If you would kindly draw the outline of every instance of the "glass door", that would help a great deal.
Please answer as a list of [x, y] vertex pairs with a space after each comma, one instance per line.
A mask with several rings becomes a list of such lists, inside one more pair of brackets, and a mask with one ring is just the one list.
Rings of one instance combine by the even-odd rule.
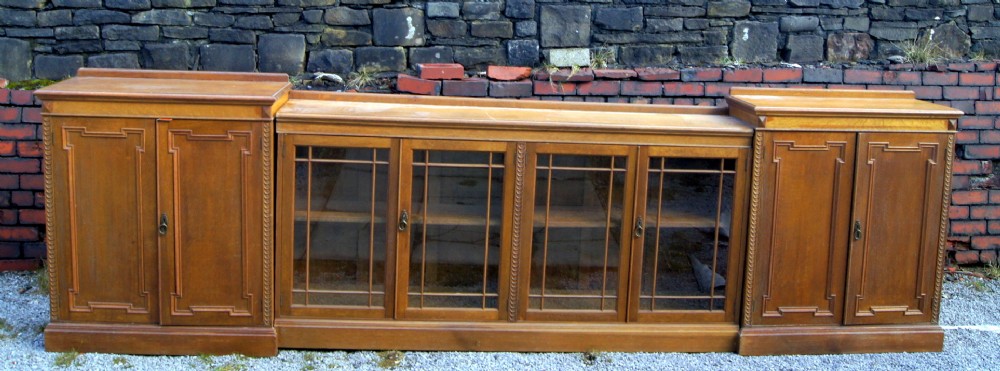
[[507, 172], [509, 148], [507, 143], [408, 140], [402, 142], [400, 204], [394, 227], [398, 232], [399, 247], [396, 318], [422, 319], [495, 320], [505, 318], [499, 309], [507, 300], [506, 286], [509, 255], [506, 227], [509, 200], [505, 199], [505, 189], [509, 188]]

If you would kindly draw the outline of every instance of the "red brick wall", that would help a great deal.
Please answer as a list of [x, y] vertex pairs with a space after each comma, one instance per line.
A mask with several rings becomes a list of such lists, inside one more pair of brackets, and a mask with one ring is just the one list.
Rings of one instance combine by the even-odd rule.
[[[566, 74], [554, 74], [551, 83], [548, 76], [535, 76], [534, 80], [515, 82], [489, 81], [484, 91], [483, 80], [471, 81], [463, 86], [427, 90], [433, 94], [449, 93], [508, 98], [574, 101], [671, 104], [725, 105], [724, 97], [732, 86], [802, 87], [847, 89], [914, 90], [920, 99], [936, 102], [963, 110], [968, 115], [960, 119], [953, 182], [954, 196], [950, 210], [951, 226], [949, 241], [950, 257], [959, 264], [971, 264], [996, 260], [1000, 247], [1000, 163], [1000, 88], [995, 61], [925, 66], [896, 65], [881, 69], [801, 68], [748, 68], [744, 69], [696, 68], [671, 71], [641, 69], [635, 73], [606, 73], [583, 70], [565, 81]], [[0, 259], [34, 259], [44, 256], [44, 226], [40, 138], [40, 111], [30, 92], [0, 90], [0, 232]]]

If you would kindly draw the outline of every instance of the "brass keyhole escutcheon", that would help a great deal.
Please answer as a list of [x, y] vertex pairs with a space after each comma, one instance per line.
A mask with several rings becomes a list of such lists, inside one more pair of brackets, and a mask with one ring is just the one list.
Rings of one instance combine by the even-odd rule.
[[168, 227], [168, 221], [167, 214], [163, 213], [160, 218], [160, 223], [158, 227], [159, 234], [162, 235], [166, 235]]

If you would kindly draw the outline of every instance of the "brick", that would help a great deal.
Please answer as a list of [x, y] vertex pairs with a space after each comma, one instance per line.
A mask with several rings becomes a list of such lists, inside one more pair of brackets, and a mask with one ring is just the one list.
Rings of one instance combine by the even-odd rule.
[[958, 84], [958, 73], [948, 72], [922, 72], [922, 80], [924, 85], [935, 85], [950, 86]]
[[563, 82], [563, 83], [544, 81], [533, 81], [533, 90], [535, 95], [576, 95], [577, 84], [573, 83]]
[[844, 71], [844, 83], [851, 84], [881, 84], [883, 75], [882, 71], [866, 70], [856, 70], [853, 69]]
[[[15, 124], [7, 124], [3, 125], [0, 125], [0, 139], [10, 139], [25, 140], [36, 139], [37, 125]], [[3, 114], [4, 108], [0, 108], [0, 122], [3, 122]]]
[[19, 181], [20, 189], [25, 190], [44, 190], [44, 177], [40, 175], [31, 174], [33, 175], [24, 174], [19, 176]]
[[883, 74], [883, 81], [885, 84], [900, 85], [921, 85], [921, 75], [919, 72], [903, 71], [885, 71]]
[[453, 63], [430, 63], [426, 64], [416, 64], [420, 79], [444, 80], [447, 79], [461, 79], [465, 78], [465, 72], [464, 68], [461, 64]]
[[33, 105], [33, 101], [34, 99], [33, 95], [33, 91], [23, 90], [10, 90], [10, 102], [14, 105], [25, 106]]
[[0, 172], [7, 173], [39, 173], [41, 170], [40, 165], [40, 161], [37, 159], [11, 158], [0, 159]]
[[578, 84], [578, 95], [593, 95], [612, 96], [619, 95], [621, 91], [621, 81], [594, 81]]
[[560, 69], [548, 75], [547, 79], [556, 82], [579, 82], [594, 81], [594, 75], [591, 69], [587, 68], [582, 68], [574, 72], [572, 69]]
[[988, 228], [988, 233], [991, 235], [996, 235], [1000, 234], [1000, 221], [988, 221], [987, 230]]
[[751, 69], [729, 70], [724, 71], [723, 76], [723, 81], [728, 82], [761, 82], [763, 78], [763, 73], [761, 69], [757, 68], [753, 68]]
[[975, 113], [978, 115], [1000, 115], [1000, 101], [976, 101], [975, 104]]
[[961, 73], [959, 76], [959, 84], [963, 86], [992, 86], [996, 84], [996, 73]]
[[42, 142], [36, 141], [26, 141], [22, 142], [17, 142], [17, 152], [20, 157], [42, 157], [43, 153], [43, 149]]
[[977, 129], [992, 129], [994, 126], [994, 119], [989, 117], [980, 117], [968, 116], [959, 118], [958, 123], [958, 127], [960, 130]]
[[900, 91], [904, 90], [904, 86], [892, 85], [869, 85], [867, 90], [882, 91]]
[[981, 96], [980, 92], [980, 88], [976, 87], [944, 87], [943, 92], [943, 99], [952, 100], [978, 100]]
[[998, 251], [994, 250], [987, 250], [983, 251], [980, 251], [980, 262], [985, 264], [986, 263], [996, 263], [1000, 262], [998, 259]]
[[0, 260], [0, 272], [11, 271], [20, 271], [25, 272], [38, 270], [41, 266], [41, 260], [37, 259], [42, 257], [41, 255], [37, 258], [27, 259], [20, 259]]
[[632, 69], [594, 69], [593, 71], [596, 78], [611, 79], [624, 79], [637, 77], [638, 75], [636, 71]]
[[970, 176], [964, 175], [954, 175], [952, 178], [952, 190], [960, 190], [969, 189], [972, 184]]
[[[10, 101], [10, 90], [6, 89], [0, 89], [0, 104], [4, 104], [5, 105], [9, 103]], [[1, 84], [5, 85], [6, 81], [7, 80], [4, 80], [0, 79], [0, 84]]]
[[970, 71], [974, 71], [976, 67], [974, 63], [968, 62], [963, 63], [949, 63], [946, 68], [950, 71], [966, 72]]
[[979, 71], [997, 71], [998, 67], [998, 63], [996, 62], [976, 62], [976, 70]]
[[0, 225], [18, 225], [18, 210], [14, 209], [0, 209]]
[[996, 205], [992, 206], [971, 206], [969, 212], [969, 219], [981, 219], [1000, 220], [1000, 206]]
[[964, 157], [968, 159], [1000, 159], [1000, 145], [966, 145], [965, 148]]
[[45, 211], [41, 209], [20, 209], [18, 215], [18, 217], [21, 224], [45, 224]]
[[0, 240], [13, 241], [38, 241], [38, 229], [33, 227], [11, 226], [0, 227]]
[[[8, 261], [18, 261], [16, 260], [2, 260], [5, 259], [12, 259], [20, 257], [21, 243], [13, 242], [0, 242], [0, 262]], [[0, 269], [0, 273], [5, 270]]]
[[528, 97], [532, 96], [533, 88], [532, 82], [526, 80], [524, 81], [495, 81], [490, 83], [489, 94], [492, 97]]
[[622, 82], [622, 95], [631, 96], [660, 96], [662, 93], [662, 84], [658, 82], [628, 81]]
[[33, 200], [33, 206], [37, 208], [44, 208], [45, 204], [45, 201], [44, 192], [36, 192], [32, 194]]
[[[0, 189], [9, 189], [7, 190], [15, 189], [19, 189], [19, 179], [18, 175], [10, 174], [0, 174]], [[4, 206], [1, 201], [0, 206]]]
[[991, 190], [988, 196], [990, 205], [991, 204], [1000, 204], [1000, 190]]
[[980, 135], [978, 130], [963, 130], [956, 133], [956, 143], [961, 144], [974, 144], [979, 142]]
[[953, 220], [960, 219], [968, 219], [970, 212], [968, 206], [949, 206], [949, 219]]
[[953, 164], [953, 170], [954, 174], [969, 175], [976, 175], [991, 174], [993, 170], [992, 163], [991, 161], [978, 161], [956, 160]]
[[680, 72], [676, 70], [668, 68], [658, 68], [653, 67], [649, 68], [636, 68], [635, 71], [637, 72], [639, 80], [648, 81], [673, 81], [680, 80]]
[[982, 235], [986, 233], [986, 221], [953, 221], [951, 224], [951, 235]]
[[681, 70], [681, 81], [697, 81], [702, 82], [721, 81], [722, 79], [723, 72], [721, 68], [686, 68]]
[[955, 264], [974, 264], [979, 263], [979, 251], [955, 251]]
[[995, 249], [1000, 248], [1000, 236], [975, 236], [971, 238], [971, 247], [976, 250], [980, 250]]
[[829, 89], [848, 90], [867, 90], [867, 86], [865, 85], [842, 84], [828, 84], [827, 88]]
[[[986, 144], [1000, 144], [1000, 130], [983, 130], [979, 136], [979, 142]], [[966, 131], [961, 131], [957, 133], [960, 134]]]
[[25, 243], [23, 246], [23, 253], [25, 258], [41, 259], [46, 257], [46, 247], [44, 241], [39, 243]]
[[492, 65], [487, 67], [487, 76], [491, 79], [503, 81], [516, 81], [525, 79], [529, 77], [531, 73], [531, 68], [527, 67], [497, 66]]
[[794, 82], [801, 82], [803, 77], [803, 71], [799, 68], [784, 68], [780, 69], [768, 69], [763, 71], [763, 82], [783, 82], [787, 83]]
[[437, 80], [427, 80], [404, 74], [397, 74], [396, 87], [398, 91], [412, 94], [425, 95], [440, 95], [441, 91], [441, 81]]
[[[21, 122], [21, 107], [0, 107], [0, 123], [17, 123]], [[0, 137], [4, 137], [3, 133], [7, 125], [4, 125], [4, 127], [0, 127]]]
[[967, 115], [971, 115], [975, 114], [975, 101], [967, 100], [956, 100], [952, 101], [934, 101], [936, 103], [948, 106], [960, 110]]
[[0, 141], [0, 156], [14, 156], [16, 153], [16, 142], [10, 141]]
[[23, 107], [22, 110], [22, 122], [27, 123], [41, 124], [42, 122], [41, 108], [37, 107]]
[[443, 81], [442, 94], [448, 96], [484, 97], [488, 95], [489, 81], [484, 79], [470, 78], [471, 79], [457, 80], [447, 80]]
[[703, 84], [699, 83], [689, 83], [671, 82], [663, 84], [663, 92], [665, 96], [704, 96], [705, 92], [705, 88]]
[[952, 193], [952, 205], [966, 205], [985, 204], [988, 198], [988, 191], [984, 190], [971, 190], [967, 191], [957, 191]]

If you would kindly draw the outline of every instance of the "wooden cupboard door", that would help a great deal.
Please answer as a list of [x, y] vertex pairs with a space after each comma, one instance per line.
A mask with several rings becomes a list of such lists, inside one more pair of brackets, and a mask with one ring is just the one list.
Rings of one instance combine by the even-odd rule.
[[743, 252], [745, 244], [745, 211], [748, 164], [748, 148], [641, 147], [639, 154], [637, 177], [629, 301], [629, 321], [658, 322], [724, 322], [735, 323], [738, 317], [736, 310], [741, 293]]
[[396, 168], [398, 164], [398, 140], [383, 138], [363, 138], [305, 135], [281, 135], [278, 170], [279, 230], [277, 246], [280, 316], [291, 316], [335, 318], [393, 318], [395, 236], [394, 209]]
[[631, 240], [633, 232], [632, 218], [638, 146], [573, 145], [541, 143], [529, 146], [525, 177], [523, 208], [525, 236], [530, 236], [530, 248], [520, 253], [519, 296], [520, 319], [544, 321], [593, 321], [626, 322]]
[[54, 220], [48, 239], [57, 273], [51, 284], [55, 293], [52, 303], [53, 319], [85, 322], [155, 323], [158, 319], [157, 245], [156, 234], [156, 160], [155, 121], [150, 119], [82, 118], [53, 118], [47, 118], [48, 144], [46, 151], [49, 157], [46, 171], [51, 177], [46, 193], [51, 203], [47, 205], [48, 216]]
[[162, 304], [161, 323], [167, 325], [263, 325], [263, 273], [265, 269], [263, 235], [263, 209], [266, 195], [264, 191], [261, 122], [160, 121], [158, 129], [160, 192], [159, 211], [161, 254]]
[[509, 173], [512, 145], [500, 142], [405, 140], [401, 142], [399, 209], [394, 225], [397, 232], [398, 252], [396, 287], [396, 319], [474, 320], [495, 320], [506, 319], [510, 240], [507, 236], [510, 194], [504, 191], [512, 188]]
[[931, 323], [942, 256], [940, 252], [945, 232], [942, 213], [946, 211], [948, 200], [944, 186], [951, 146], [948, 134], [892, 133], [861, 133], [859, 139], [854, 207], [854, 224], [851, 229], [851, 242], [845, 323], [851, 324]]
[[842, 323], [847, 248], [853, 178], [853, 166], [856, 134], [836, 132], [794, 132], [758, 131], [755, 138], [754, 180], [751, 196], [751, 210], [744, 325], [829, 325]]

